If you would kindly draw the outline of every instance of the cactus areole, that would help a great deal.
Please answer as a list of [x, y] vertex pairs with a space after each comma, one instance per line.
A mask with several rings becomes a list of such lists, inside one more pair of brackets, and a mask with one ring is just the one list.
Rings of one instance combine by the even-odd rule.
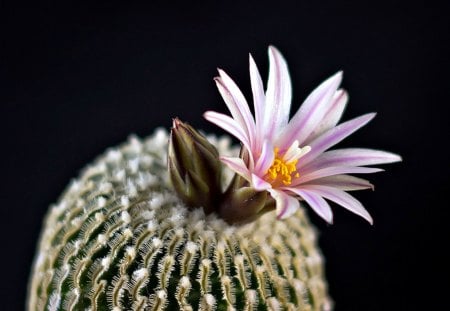
[[221, 70], [215, 81], [233, 117], [209, 111], [204, 117], [226, 130], [241, 142], [240, 148], [232, 145], [229, 137], [204, 136], [188, 124], [175, 119], [170, 133], [161, 128], [145, 140], [132, 136], [125, 144], [111, 148], [84, 169], [79, 177], [71, 182], [58, 201], [50, 207], [45, 220], [28, 287], [27, 307], [29, 311], [48, 310], [306, 310], [328, 311], [332, 309], [323, 270], [323, 258], [317, 246], [315, 229], [311, 226], [305, 212], [304, 203], [328, 222], [332, 222], [332, 212], [325, 198], [338, 204], [371, 222], [372, 218], [362, 205], [345, 191], [373, 188], [368, 181], [348, 175], [352, 173], [371, 173], [379, 170], [363, 166], [399, 161], [401, 157], [388, 152], [366, 149], [348, 149], [325, 151], [368, 122], [374, 115], [370, 114], [337, 125], [347, 101], [346, 92], [337, 88], [343, 75], [339, 73], [327, 80], [313, 92], [289, 122], [291, 87], [285, 60], [274, 47], [269, 47], [270, 69], [266, 92], [257, 68], [250, 55], [250, 71], [255, 117], [251, 114], [245, 98], [231, 78]]

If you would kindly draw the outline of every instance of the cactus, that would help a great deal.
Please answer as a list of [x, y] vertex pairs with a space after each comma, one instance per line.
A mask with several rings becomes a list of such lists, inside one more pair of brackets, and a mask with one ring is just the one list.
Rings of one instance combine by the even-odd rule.
[[[37, 252], [28, 291], [28, 310], [264, 310], [330, 310], [331, 306], [323, 273], [323, 260], [316, 244], [316, 232], [309, 222], [303, 209], [298, 210], [294, 216], [282, 221], [277, 220], [272, 210], [255, 221], [244, 225], [230, 225], [213, 213], [206, 216], [202, 209], [191, 209], [181, 202], [170, 187], [167, 169], [167, 132], [160, 130], [145, 140], [133, 137], [124, 145], [109, 150], [83, 171], [80, 177], [72, 182], [57, 203], [51, 207], [47, 215]], [[209, 138], [222, 155], [233, 153], [229, 138]], [[222, 178], [230, 180], [231, 176], [225, 173]]]

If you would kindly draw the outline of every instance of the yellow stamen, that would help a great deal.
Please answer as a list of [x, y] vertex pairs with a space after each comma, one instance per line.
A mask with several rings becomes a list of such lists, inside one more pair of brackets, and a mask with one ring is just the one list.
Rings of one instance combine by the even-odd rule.
[[271, 166], [268, 170], [266, 175], [271, 181], [269, 182], [273, 183], [277, 181], [277, 180], [281, 181], [285, 185], [290, 185], [292, 182], [292, 177], [299, 178], [299, 173], [297, 172], [296, 165], [299, 160], [294, 160], [290, 162], [285, 162], [281, 156], [279, 156], [279, 148], [275, 147], [274, 150], [275, 158]]

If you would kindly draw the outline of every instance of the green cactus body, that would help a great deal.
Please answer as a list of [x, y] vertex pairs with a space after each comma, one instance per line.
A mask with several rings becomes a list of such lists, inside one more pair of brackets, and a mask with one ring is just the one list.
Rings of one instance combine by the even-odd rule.
[[[167, 133], [159, 129], [154, 135], [142, 141], [134, 137], [120, 147], [111, 149], [84, 170], [79, 179], [73, 181], [57, 203], [48, 211], [29, 285], [28, 310], [265, 310], [331, 310], [323, 273], [323, 261], [316, 244], [316, 234], [301, 208], [295, 216], [283, 221], [276, 220], [274, 212], [267, 213], [254, 222], [241, 226], [232, 226], [212, 214], [206, 217], [202, 209], [189, 209], [178, 199], [169, 186], [166, 164]], [[222, 155], [231, 152], [228, 138], [212, 139]]]

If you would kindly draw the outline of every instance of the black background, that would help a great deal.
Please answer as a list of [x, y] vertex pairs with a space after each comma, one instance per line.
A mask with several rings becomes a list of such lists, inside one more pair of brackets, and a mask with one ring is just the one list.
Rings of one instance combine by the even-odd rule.
[[449, 180], [449, 128], [445, 109], [449, 104], [448, 6], [434, 1], [354, 1], [245, 2], [240, 4], [200, 2], [139, 4], [125, 1], [89, 4], [74, 2], [46, 5], [2, 5], [2, 75], [0, 108], [2, 142], [1, 177], [1, 253], [0, 310], [21, 310], [24, 306], [27, 280], [42, 220], [50, 203], [55, 201], [68, 183], [84, 166], [107, 148], [125, 140], [130, 133], [147, 136], [158, 126], [170, 127], [172, 117], [177, 116], [198, 128], [220, 134], [224, 132], [202, 119], [205, 110], [227, 111], [212, 81], [217, 65], [226, 70], [237, 82], [249, 99], [248, 52], [252, 53], [265, 80], [268, 68], [267, 47], [271, 43], [281, 50], [288, 62], [293, 82], [293, 110], [297, 109], [308, 93], [324, 79], [339, 70], [344, 70], [343, 87], [349, 91], [351, 98], [343, 120], [374, 111], [379, 112], [375, 120], [340, 145], [383, 149], [402, 154], [403, 163], [383, 166], [388, 171], [370, 177], [377, 189], [356, 194], [374, 217], [374, 226], [334, 205], [335, 223], [330, 226], [310, 212], [311, 217], [321, 233], [320, 245], [326, 258], [326, 269], [331, 295], [336, 303], [336, 310], [443, 310], [448, 309], [448, 256], [444, 252], [449, 244], [447, 227]]

